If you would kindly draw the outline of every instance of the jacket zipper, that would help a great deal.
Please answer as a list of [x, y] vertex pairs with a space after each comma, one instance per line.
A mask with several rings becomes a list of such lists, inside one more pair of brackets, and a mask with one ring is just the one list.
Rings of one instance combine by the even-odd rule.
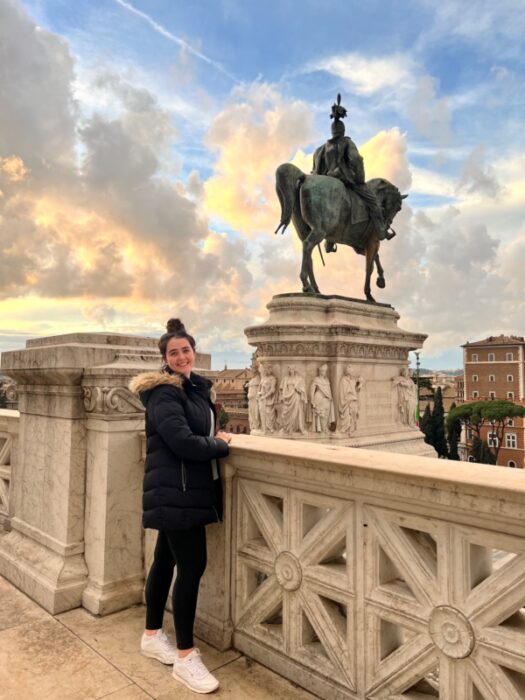
[[184, 493], [186, 490], [186, 485], [187, 481], [186, 476], [187, 478], [186, 469], [183, 461], [181, 460], [182, 480], [182, 485]]

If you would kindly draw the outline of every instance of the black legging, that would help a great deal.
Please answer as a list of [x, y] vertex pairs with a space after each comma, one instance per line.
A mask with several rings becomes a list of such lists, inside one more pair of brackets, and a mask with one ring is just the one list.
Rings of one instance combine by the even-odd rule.
[[207, 560], [205, 526], [182, 531], [159, 531], [152, 564], [148, 577], [145, 590], [146, 608], [146, 630], [160, 630], [175, 566], [177, 566], [177, 574], [173, 590], [173, 613], [178, 649], [185, 650], [193, 647], [193, 631], [200, 580], [206, 568]]

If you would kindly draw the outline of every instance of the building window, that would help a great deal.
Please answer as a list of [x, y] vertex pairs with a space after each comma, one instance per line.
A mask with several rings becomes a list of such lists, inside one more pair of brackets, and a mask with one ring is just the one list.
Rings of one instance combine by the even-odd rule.
[[492, 447], [497, 448], [498, 446], [498, 439], [496, 433], [490, 432], [489, 434], [488, 432], [488, 437], [487, 442], [489, 447]]
[[494, 391], [490, 391], [489, 394], [490, 399], [493, 400], [496, 398], [496, 392]]
[[495, 360], [495, 354], [493, 353], [488, 353], [488, 361], [490, 362], [494, 362]]
[[478, 360], [478, 354], [472, 354], [472, 360], [473, 362], [477, 362]]
[[515, 461], [511, 460], [510, 459], [507, 463], [507, 466], [512, 468], [516, 468], [516, 464]]
[[509, 427], [514, 427], [514, 422], [512, 418], [509, 418], [506, 424], [508, 428]]
[[514, 398], [514, 392], [510, 391], [508, 392], [507, 393], [507, 397], [509, 400], [513, 400]]
[[507, 376], [507, 382], [513, 382], [513, 375], [509, 374]]
[[517, 445], [517, 437], [515, 433], [507, 433], [505, 436], [505, 445], [507, 448], [516, 449]]
[[491, 374], [490, 376], [489, 374], [489, 382], [495, 382], [495, 375]]
[[506, 354], [506, 361], [513, 361], [513, 353], [511, 352], [507, 353]]
[[469, 441], [472, 440], [473, 436], [473, 432], [472, 429], [469, 428], [467, 431], [467, 438]]
[[472, 380], [473, 382], [477, 382], [478, 380], [478, 376], [479, 375], [476, 374], [472, 375]]
[[477, 391], [473, 391], [472, 393], [472, 397], [474, 398], [478, 398], [479, 396], [479, 392]]

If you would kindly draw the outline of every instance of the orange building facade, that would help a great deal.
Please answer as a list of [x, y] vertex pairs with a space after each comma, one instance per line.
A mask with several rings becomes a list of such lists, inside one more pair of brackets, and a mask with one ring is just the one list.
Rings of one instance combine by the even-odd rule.
[[[521, 337], [500, 335], [463, 345], [464, 357], [464, 402], [501, 399], [525, 406], [525, 339]], [[498, 465], [519, 468], [525, 468], [525, 424], [523, 418], [515, 418], [505, 429], [497, 460]], [[481, 436], [491, 446], [495, 446], [498, 439], [490, 426], [482, 429]], [[468, 434], [464, 437], [469, 446], [473, 436]]]

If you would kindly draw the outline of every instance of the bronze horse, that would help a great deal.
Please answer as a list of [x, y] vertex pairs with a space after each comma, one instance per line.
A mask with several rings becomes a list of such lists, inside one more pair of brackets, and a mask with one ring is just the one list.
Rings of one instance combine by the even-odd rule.
[[[281, 206], [281, 221], [275, 232], [284, 232], [291, 219], [303, 245], [303, 253], [300, 277], [303, 284], [303, 292], [320, 293], [313, 271], [312, 250], [324, 239], [332, 243], [340, 243], [351, 246], [359, 254], [366, 255], [366, 275], [364, 291], [368, 301], [375, 302], [371, 294], [370, 281], [374, 263], [378, 270], [377, 287], [385, 288], [384, 270], [381, 266], [378, 253], [380, 245], [379, 235], [370, 220], [364, 204], [360, 198], [335, 177], [320, 175], [307, 175], [294, 165], [287, 163], [279, 166], [276, 172], [276, 190]], [[382, 178], [375, 178], [367, 183], [377, 196], [388, 231], [396, 214], [401, 210], [402, 202], [408, 195], [402, 195], [394, 185]], [[392, 231], [390, 237], [396, 234]]]

